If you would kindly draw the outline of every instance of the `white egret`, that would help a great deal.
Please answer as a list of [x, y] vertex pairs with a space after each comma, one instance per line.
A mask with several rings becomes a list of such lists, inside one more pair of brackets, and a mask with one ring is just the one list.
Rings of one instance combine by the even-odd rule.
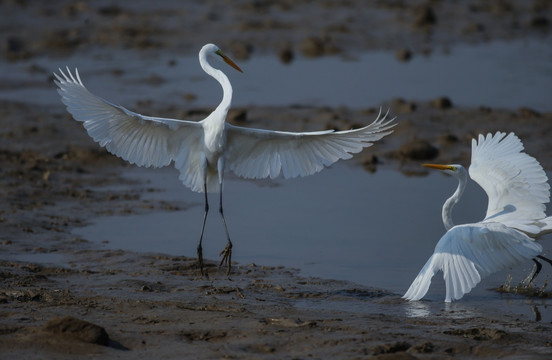
[[451, 215], [452, 209], [459, 200], [466, 186], [468, 173], [462, 165], [444, 165], [424, 164], [423, 166], [441, 170], [457, 178], [459, 183], [455, 193], [443, 204], [442, 217], [447, 232], [439, 241], [432, 256], [428, 260], [403, 297], [409, 300], [419, 300], [427, 293], [433, 276], [440, 270], [443, 272], [446, 288], [445, 302], [460, 299], [488, 275], [532, 258], [538, 266], [530, 282], [532, 282], [542, 266], [537, 258], [552, 263], [552, 261], [540, 255], [543, 247], [533, 240], [539, 236], [552, 230], [552, 217], [546, 217], [544, 204], [549, 202], [550, 194], [547, 176], [538, 161], [524, 152], [523, 144], [514, 133], [507, 134], [498, 131], [494, 136], [490, 134], [472, 140], [472, 156], [469, 176], [484, 189], [488, 197], [488, 205], [485, 218], [481, 222], [454, 226]]
[[180, 173], [179, 179], [193, 191], [205, 193], [205, 211], [197, 251], [200, 270], [203, 274], [202, 241], [209, 207], [207, 193], [220, 191], [219, 210], [226, 233], [227, 245], [221, 253], [222, 258], [219, 267], [226, 263], [230, 273], [232, 245], [224, 216], [222, 202], [223, 174], [226, 169], [241, 177], [253, 179], [277, 177], [281, 172], [285, 178], [310, 175], [318, 172], [340, 159], [347, 159], [392, 132], [392, 120], [386, 120], [387, 114], [380, 119], [381, 112], [373, 123], [365, 127], [348, 131], [286, 132], [237, 127], [225, 122], [232, 98], [232, 87], [226, 75], [209, 64], [208, 57], [221, 59], [241, 73], [240, 68], [215, 45], [207, 44], [199, 51], [199, 61], [202, 69], [221, 84], [223, 92], [222, 101], [210, 115], [200, 122], [146, 116], [135, 113], [94, 95], [85, 88], [76, 69], [74, 76], [67, 67], [67, 74], [60, 70], [60, 75], [56, 74], [58, 90], [63, 102], [76, 121], [82, 122], [89, 135], [109, 152], [138, 166], [153, 167], [168, 166], [172, 161]]

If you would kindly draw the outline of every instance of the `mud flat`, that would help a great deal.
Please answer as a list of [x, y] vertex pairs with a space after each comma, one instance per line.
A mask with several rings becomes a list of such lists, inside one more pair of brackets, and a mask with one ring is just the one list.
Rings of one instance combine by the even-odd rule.
[[[122, 175], [134, 169], [96, 146], [78, 123], [72, 121], [57, 99], [40, 104], [24, 94], [20, 100], [0, 100], [0, 319], [0, 358], [116, 358], [127, 359], [176, 358], [357, 358], [407, 359], [416, 358], [516, 358], [547, 359], [552, 355], [551, 323], [506, 314], [470, 312], [453, 304], [436, 311], [433, 303], [405, 303], [397, 293], [349, 282], [302, 276], [297, 269], [265, 266], [261, 263], [235, 264], [229, 277], [212, 261], [208, 262], [209, 278], [199, 276], [194, 259], [176, 255], [103, 249], [96, 243], [72, 235], [73, 229], [91, 224], [96, 216], [171, 212], [190, 205], [176, 199], [172, 201], [145, 199], [147, 193], [163, 190]], [[130, 8], [104, 2], [47, 2], [3, 1], [0, 5], [2, 19], [2, 62], [29, 64], [21, 78], [31, 73], [41, 81], [15, 81], [17, 74], [3, 74], [3, 86], [32, 93], [38, 88], [54, 90], [50, 70], [31, 64], [40, 57], [100, 56], [96, 65], [102, 64], [100, 54], [131, 49], [139, 57], [158, 51], [192, 54], [205, 42], [213, 41], [245, 59], [256, 52], [292, 56], [318, 56], [353, 53], [356, 48], [395, 50], [405, 47], [404, 34], [413, 57], [453, 44], [546, 36], [551, 12], [548, 2], [515, 2], [499, 5], [466, 5], [432, 2], [409, 5], [391, 1], [358, 11], [351, 7], [306, 2], [238, 4], [226, 13], [208, 1], [190, 8], [179, 8], [180, 1], [165, 1], [158, 7], [135, 1]], [[350, 165], [373, 171], [383, 168], [419, 175], [421, 161], [468, 163], [471, 137], [481, 132], [515, 131], [548, 171], [552, 168], [552, 112], [529, 108], [458, 107], [445, 95], [432, 101], [388, 98], [387, 103], [400, 120], [394, 134], [351, 160]], [[232, 110], [231, 121], [238, 125], [291, 130], [344, 129], [361, 124], [376, 116], [379, 104], [360, 109], [316, 106], [249, 106]], [[172, 106], [156, 107], [155, 82], [152, 78], [152, 90], [132, 109], [157, 116], [199, 118], [210, 110], [188, 101], [176, 97]], [[182, 237], [195, 243], [197, 235], [195, 227]], [[538, 298], [550, 312], [550, 299]], [[118, 73], [119, 67], [100, 70]]]

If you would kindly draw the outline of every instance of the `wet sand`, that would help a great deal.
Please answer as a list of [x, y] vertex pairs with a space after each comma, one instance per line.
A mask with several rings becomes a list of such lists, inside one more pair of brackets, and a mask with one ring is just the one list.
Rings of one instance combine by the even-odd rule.
[[[452, 304], [441, 312], [425, 315], [423, 303], [404, 304], [399, 294], [342, 281], [301, 277], [297, 270], [256, 264], [235, 264], [229, 278], [213, 259], [208, 264], [209, 278], [199, 276], [194, 259], [166, 254], [149, 254], [100, 249], [97, 244], [71, 235], [72, 229], [94, 222], [94, 216], [174, 211], [184, 206], [180, 201], [143, 201], [142, 195], [158, 190], [120, 175], [132, 167], [96, 146], [79, 124], [72, 120], [60, 102], [31, 106], [31, 98], [18, 101], [0, 101], [0, 192], [0, 256], [0, 358], [248, 358], [375, 358], [398, 359], [421, 358], [548, 358], [552, 355], [551, 324], [504, 316], [459, 313]], [[139, 2], [127, 9], [104, 2], [57, 2], [54, 6], [8, 0], [1, 3], [3, 33], [2, 61], [30, 61], [36, 56], [66, 57], [79, 51], [96, 55], [116, 51], [121, 47], [135, 49], [137, 56], [157, 51], [173, 51], [177, 54], [193, 54], [204, 42], [215, 41], [238, 59], [262, 53], [313, 56], [373, 49], [402, 50], [406, 41], [413, 55], [460, 43], [540, 36], [548, 32], [552, 9], [544, 2], [478, 6], [430, 2], [413, 6], [394, 1], [360, 11], [328, 4], [256, 2], [221, 10], [208, 3], [182, 9], [172, 0], [152, 9]], [[364, 166], [368, 172], [384, 167], [419, 176], [422, 161], [469, 163], [471, 137], [481, 132], [514, 131], [547, 170], [552, 169], [552, 153], [549, 140], [552, 130], [552, 114], [531, 109], [459, 108], [445, 98], [429, 102], [389, 99], [391, 113], [400, 120], [395, 133], [350, 160], [351, 166]], [[236, 125], [291, 130], [344, 129], [371, 121], [379, 104], [361, 110], [321, 107], [252, 107], [232, 110], [232, 120]], [[132, 109], [148, 114], [169, 117], [200, 116], [208, 111], [176, 98], [171, 109], [156, 107], [154, 96]], [[54, 90], [49, 69], [28, 68], [44, 74], [44, 85]], [[190, 229], [182, 241], [197, 241], [197, 229]], [[34, 87], [38, 84], [6, 83], [2, 86]], [[408, 316], [397, 311], [398, 307], [408, 309]]]

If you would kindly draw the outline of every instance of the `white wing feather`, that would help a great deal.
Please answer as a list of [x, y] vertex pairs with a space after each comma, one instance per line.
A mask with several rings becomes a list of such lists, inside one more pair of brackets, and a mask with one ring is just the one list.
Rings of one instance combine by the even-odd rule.
[[226, 123], [227, 139], [227, 152], [225, 156], [226, 166], [237, 175], [246, 178], [276, 178], [281, 172], [285, 178], [311, 175], [341, 159], [347, 159], [352, 157], [351, 153], [358, 153], [364, 148], [370, 146], [376, 141], [391, 133], [390, 129], [397, 124], [390, 124], [394, 119], [386, 120], [386, 115], [380, 119], [381, 111], [377, 119], [370, 125], [358, 129], [336, 132], [332, 130], [315, 132], [285, 132], [237, 127]]
[[63, 102], [67, 107], [68, 112], [72, 114], [75, 120], [82, 122], [88, 133], [92, 138], [111, 153], [138, 166], [153, 167], [167, 166], [174, 160], [175, 166], [181, 173], [180, 179], [194, 191], [203, 191], [203, 175], [201, 171], [199, 156], [191, 156], [200, 151], [202, 144], [203, 131], [201, 123], [189, 121], [144, 116], [130, 111], [121, 106], [115, 105], [93, 94], [87, 90], [81, 81], [77, 69], [74, 76], [67, 68], [67, 74], [60, 70], [61, 76], [56, 74], [58, 90]]
[[523, 152], [524, 148], [519, 138], [511, 132], [507, 137], [505, 133], [497, 132], [494, 136], [489, 133], [486, 137], [479, 135], [478, 141], [472, 139], [472, 161], [469, 170], [470, 177], [484, 189], [488, 196], [488, 206], [485, 221], [497, 221], [528, 233], [538, 235], [545, 223], [539, 222], [546, 217], [544, 204], [549, 202], [550, 193], [546, 175], [542, 167], [536, 159]]
[[[139, 166], [153, 167], [168, 166], [173, 160], [180, 173], [180, 180], [194, 191], [203, 192], [204, 178], [201, 168], [201, 153], [204, 149], [203, 136], [203, 122], [195, 122], [144, 116], [130, 111], [94, 95], [85, 88], [76, 70], [75, 76], [68, 70], [67, 75], [60, 70], [61, 76], [56, 74], [58, 90], [67, 109], [77, 121], [81, 121], [91, 137], [111, 153]], [[381, 112], [372, 124], [359, 129], [335, 132], [331, 130], [327, 131], [295, 133], [245, 128], [225, 124], [226, 138], [225, 165], [238, 176], [252, 178], [276, 177], [282, 172], [285, 178], [310, 175], [319, 171], [340, 159], [349, 159], [352, 153], [357, 153], [393, 131], [389, 131], [396, 124], [390, 124], [394, 119], [386, 120], [387, 114], [380, 119]], [[212, 181], [218, 178], [211, 176]]]
[[542, 246], [523, 233], [497, 222], [488, 222], [455, 226], [444, 235], [437, 244], [434, 253], [427, 262], [402, 298], [410, 300], [419, 300], [427, 293], [433, 276], [439, 271], [443, 271], [446, 288], [446, 294], [445, 301], [458, 300], [480, 282], [486, 276], [524, 261], [530, 260], [542, 252]]

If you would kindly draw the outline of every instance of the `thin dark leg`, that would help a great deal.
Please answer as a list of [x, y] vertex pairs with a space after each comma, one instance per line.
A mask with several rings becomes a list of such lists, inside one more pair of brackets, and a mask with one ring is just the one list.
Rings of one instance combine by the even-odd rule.
[[537, 268], [534, 274], [531, 279], [530, 283], [528, 284], [532, 284], [537, 275], [541, 270], [542, 269], [542, 265], [536, 258], [540, 259], [547, 262], [552, 266], [552, 260], [540, 255], [537, 256], [537, 257], [532, 260], [537, 264]]
[[536, 257], [547, 262], [552, 266], [552, 260], [540, 255], [539, 255]]
[[208, 200], [207, 189], [207, 185], [206, 180], [204, 184], [205, 204], [205, 208], [203, 221], [201, 233], [199, 243], [197, 249], [198, 263], [200, 270], [201, 275], [206, 275], [203, 270], [203, 266], [202, 245], [202, 240], [203, 238], [206, 221], [209, 209]]
[[534, 258], [535, 259], [531, 259], [535, 262], [536, 266], [536, 268], [535, 272], [532, 277], [529, 283], [529, 285], [532, 285], [534, 280], [541, 270], [542, 269], [542, 265], [539, 261]]
[[232, 242], [231, 242], [224, 215], [223, 210], [222, 195], [223, 185], [221, 181], [220, 188], [220, 195], [219, 212], [221, 216], [222, 222], [223, 222], [227, 238], [227, 244], [223, 251], [219, 254], [222, 258], [219, 266], [222, 266], [225, 262], [227, 265], [227, 274], [230, 275], [231, 265]]

